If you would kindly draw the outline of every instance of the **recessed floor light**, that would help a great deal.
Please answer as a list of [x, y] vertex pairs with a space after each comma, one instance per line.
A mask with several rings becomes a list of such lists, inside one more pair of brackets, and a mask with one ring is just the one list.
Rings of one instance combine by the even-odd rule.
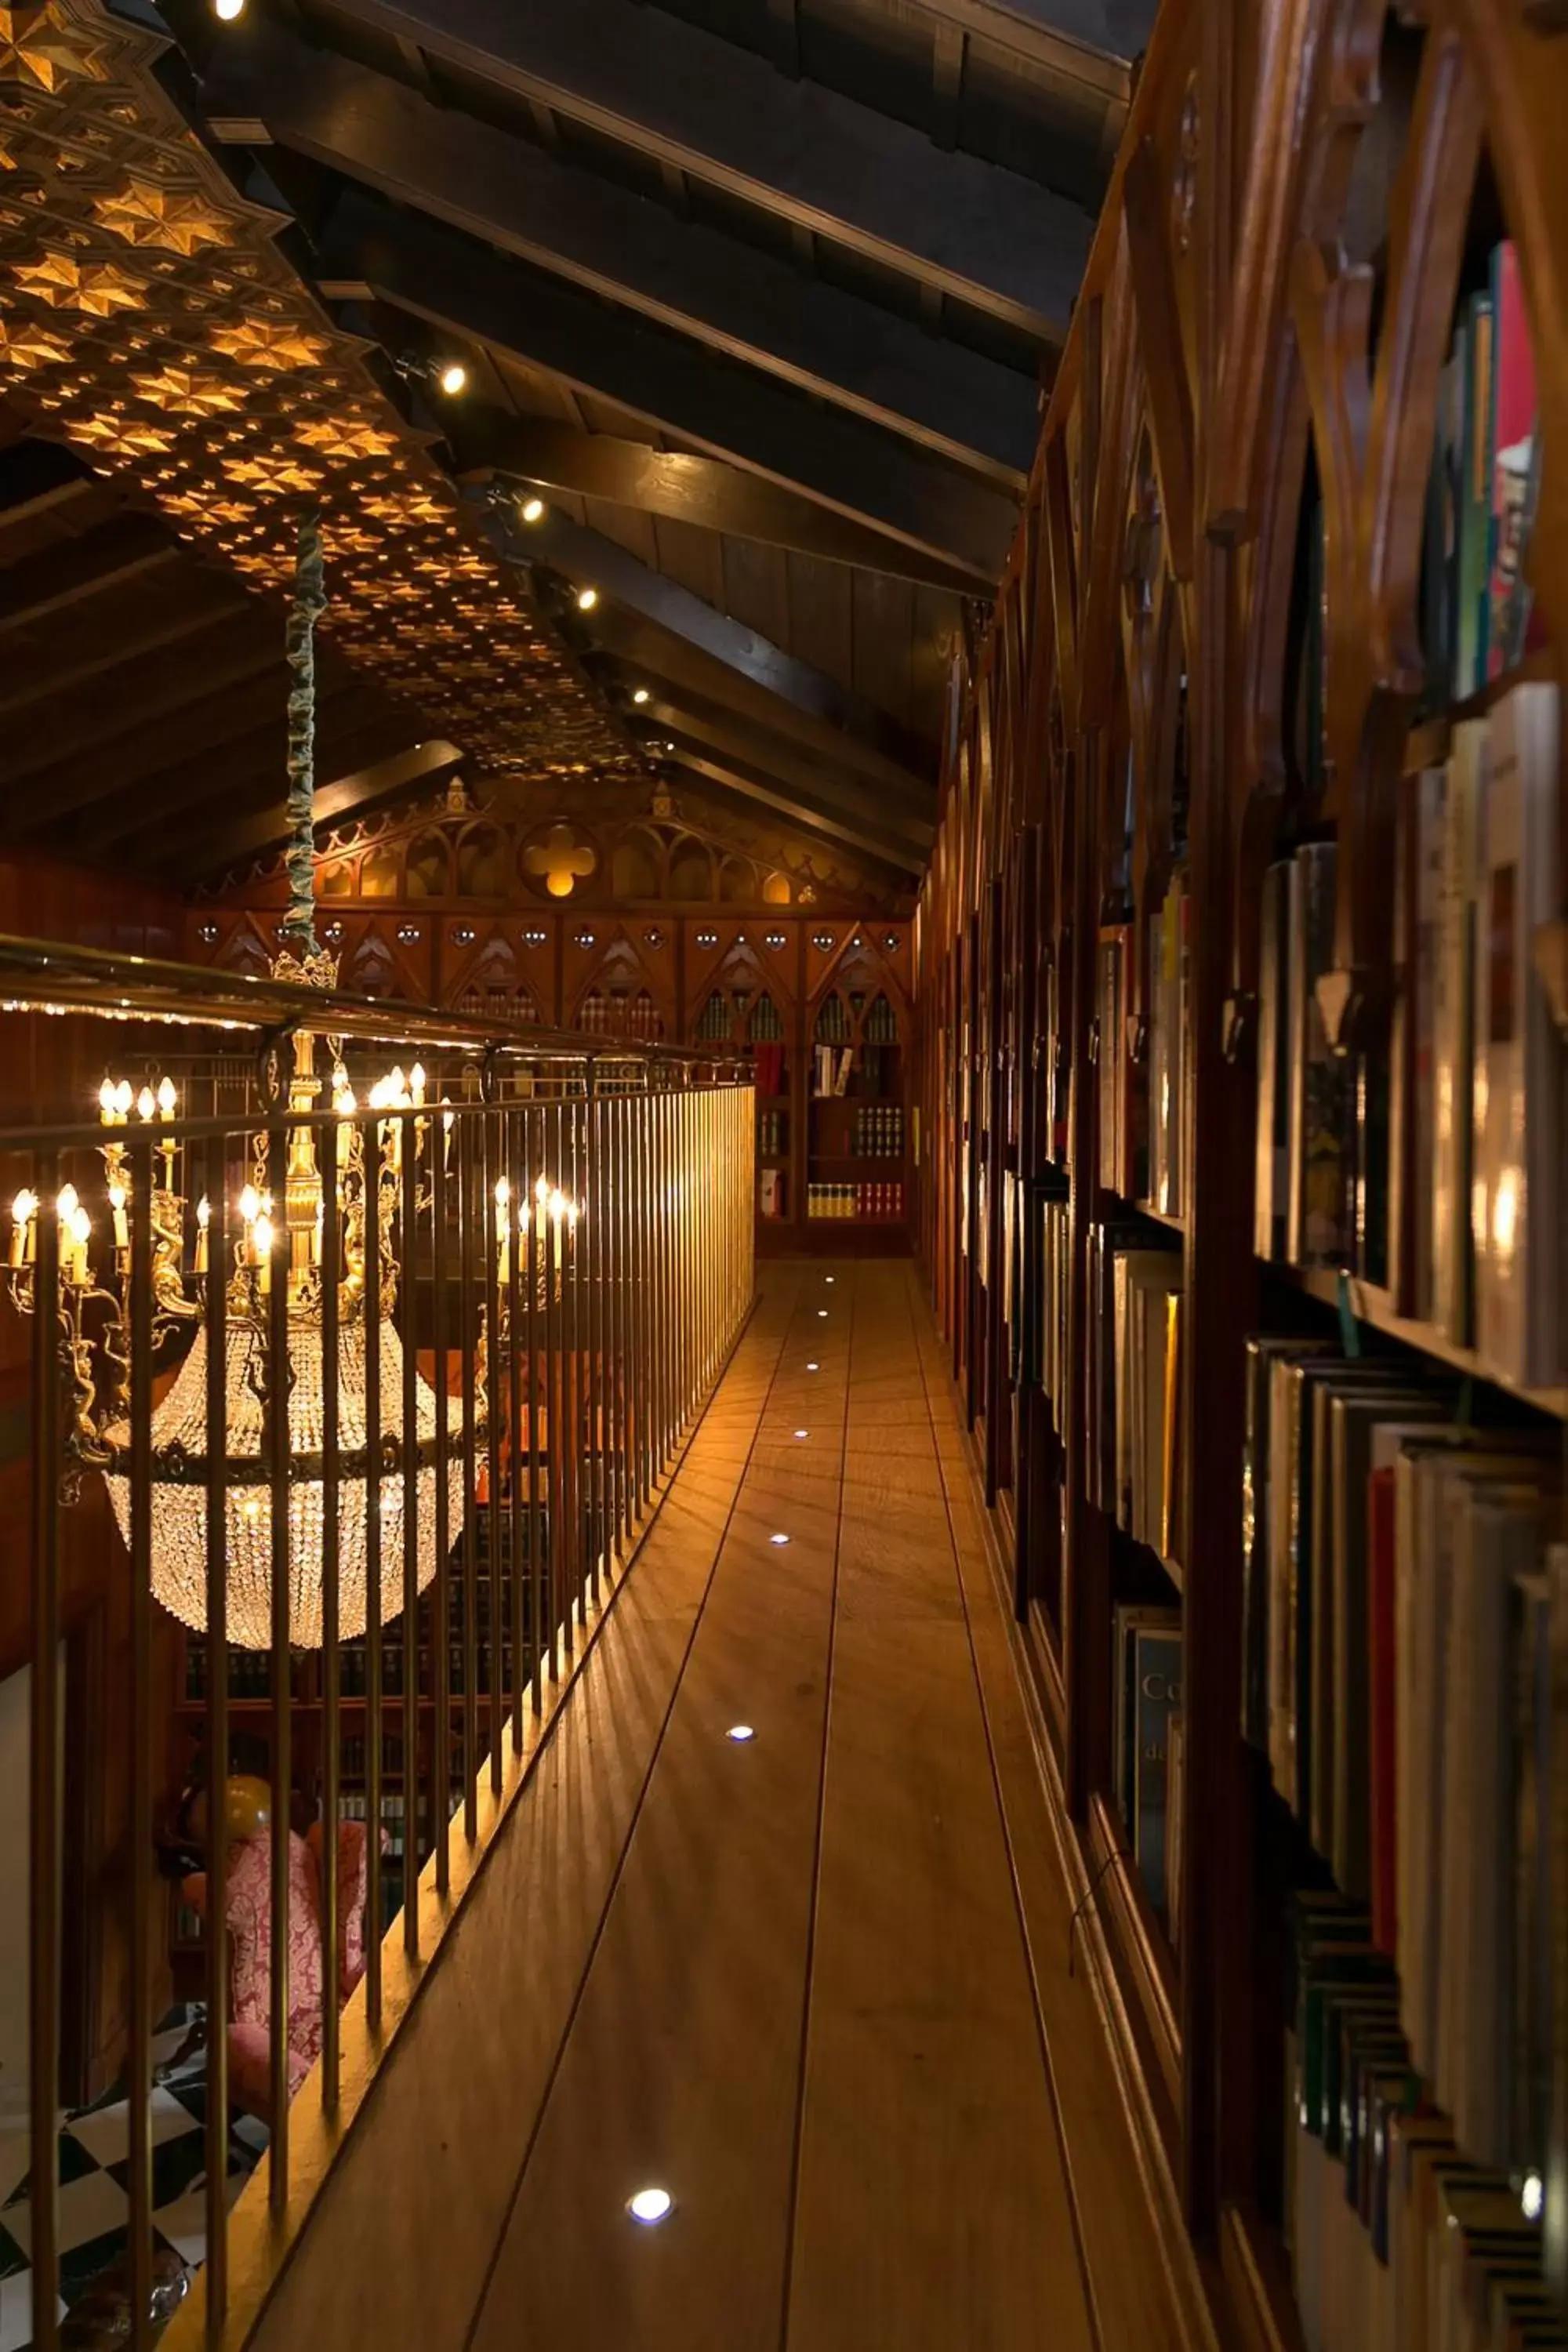
[[770, 1536], [770, 1542], [776, 1547], [787, 1546], [791, 1539], [788, 1534], [784, 1532], [775, 1532]]
[[814, 1373], [819, 1370], [820, 1367], [817, 1361], [808, 1361], [805, 1366], [805, 1370], [809, 1372]]
[[742, 1744], [751, 1741], [755, 1736], [753, 1727], [746, 1724], [738, 1724], [730, 1727], [726, 1735], [729, 1739], [739, 1744]]
[[825, 1282], [829, 1286], [834, 1285], [836, 1278], [830, 1275], [825, 1276]]
[[647, 2187], [637, 2191], [628, 2200], [626, 2210], [632, 2218], [645, 2226], [653, 2226], [666, 2219], [673, 2208], [673, 2199], [668, 2191], [659, 2187]]
[[816, 1310], [819, 1319], [826, 1319], [828, 1311], [825, 1308]]
[[809, 1437], [809, 1431], [804, 1428], [798, 1428], [793, 1433], [795, 1440], [804, 1440]]

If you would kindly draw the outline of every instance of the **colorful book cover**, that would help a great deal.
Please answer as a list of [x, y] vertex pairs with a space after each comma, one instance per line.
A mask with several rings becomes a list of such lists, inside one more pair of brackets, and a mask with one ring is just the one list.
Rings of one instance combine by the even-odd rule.
[[1467, 382], [1466, 386], [1463, 492], [1459, 515], [1458, 602], [1455, 693], [1460, 699], [1475, 693], [1487, 677], [1486, 627], [1490, 572], [1491, 483], [1490, 426], [1494, 322], [1491, 295], [1488, 292], [1472, 295], [1467, 309], [1466, 330]]
[[1536, 377], [1517, 250], [1510, 240], [1493, 249], [1491, 285], [1494, 356], [1491, 439], [1490, 538], [1486, 656], [1488, 677], [1498, 677], [1522, 649], [1523, 630], [1516, 651], [1510, 639], [1523, 593], [1523, 573], [1538, 422]]

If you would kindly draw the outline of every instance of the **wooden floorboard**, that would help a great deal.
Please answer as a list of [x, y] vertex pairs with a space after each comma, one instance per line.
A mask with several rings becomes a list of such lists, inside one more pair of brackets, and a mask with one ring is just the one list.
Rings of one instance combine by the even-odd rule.
[[[1051, 1817], [934, 1329], [908, 1265], [763, 1265], [758, 1312], [691, 1444], [574, 1698], [376, 2094], [381, 2121], [333, 2181], [263, 2327], [268, 2352], [305, 2342], [392, 2352], [1183, 2352], [1196, 2340], [1178, 2324], [1090, 1990], [1067, 1969], [1068, 1906]], [[631, 2191], [657, 2182], [678, 2200], [665, 2224], [645, 2231], [626, 2215]]]

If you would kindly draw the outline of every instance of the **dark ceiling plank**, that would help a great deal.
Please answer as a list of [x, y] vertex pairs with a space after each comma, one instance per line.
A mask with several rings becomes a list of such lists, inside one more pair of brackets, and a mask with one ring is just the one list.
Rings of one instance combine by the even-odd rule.
[[[742, 717], [818, 756], [836, 761], [842, 771], [881, 783], [887, 771], [864, 759], [855, 743], [813, 710], [772, 693], [742, 670], [714, 658], [688, 640], [655, 624], [627, 606], [603, 605], [592, 615], [596, 652], [617, 666], [628, 691], [639, 685], [680, 699], [697, 698], [715, 709]], [[929, 756], [929, 781], [904, 770], [900, 792], [915, 806], [910, 785], [928, 795], [934, 784], [935, 747]]]
[[[572, 521], [557, 509], [549, 510], [537, 526], [524, 526], [506, 512], [490, 509], [485, 519], [492, 541], [508, 560], [524, 563], [539, 562], [562, 573], [578, 588], [593, 585], [599, 596], [640, 614], [759, 687], [765, 694], [806, 714], [836, 741], [842, 761], [874, 777], [889, 791], [921, 804], [930, 789], [920, 772], [922, 752], [891, 720], [821, 672], [814, 670], [648, 567], [608, 539]], [[582, 620], [590, 640], [601, 637], [601, 614], [597, 607]]]
[[0, 455], [0, 534], [65, 508], [80, 505], [94, 495], [102, 496], [102, 488], [64, 445], [24, 438], [8, 445]]
[[193, 636], [226, 624], [248, 606], [242, 592], [226, 594], [217, 575], [192, 574], [208, 589], [213, 599], [159, 621], [140, 635], [113, 632], [112, 640], [82, 660], [67, 663], [53, 670], [29, 662], [26, 678], [18, 680], [16, 689], [0, 696], [0, 718], [8, 718], [39, 701], [67, 694], [118, 668], [134, 664], [176, 643], [188, 644]]
[[857, 416], [815, 403], [791, 386], [734, 364], [542, 273], [522, 282], [503, 258], [446, 226], [397, 211], [357, 191], [342, 201], [326, 233], [318, 265], [322, 278], [365, 281], [384, 299], [434, 324], [563, 378], [577, 390], [608, 399], [712, 454], [731, 457], [972, 574], [977, 593], [993, 593], [1016, 524], [1018, 507], [1011, 497]]
[[451, 431], [464, 451], [482, 449], [495, 468], [544, 490], [574, 493], [776, 547], [964, 594], [974, 592], [973, 576], [835, 512], [807, 497], [720, 459], [658, 449], [639, 441], [580, 432], [550, 419], [529, 415], [504, 417], [494, 411], [472, 432], [467, 412]]
[[[461, 764], [462, 753], [451, 741], [436, 737], [318, 787], [314, 799], [314, 830], [319, 836], [347, 817], [363, 815], [408, 793], [416, 793], [448, 775]], [[229, 865], [247, 863], [284, 844], [289, 833], [282, 802], [255, 814], [230, 814], [205, 833], [182, 839], [178, 862], [172, 869], [177, 877], [195, 880], [215, 875]], [[406, 730], [411, 719], [395, 721]]]
[[244, 609], [230, 614], [221, 635], [204, 647], [200, 660], [194, 661], [184, 640], [93, 690], [74, 696], [67, 711], [47, 709], [8, 733], [5, 758], [6, 779], [19, 781], [99, 752], [112, 770], [116, 742], [158, 721], [174, 720], [195, 699], [231, 691], [267, 672], [272, 673], [280, 702], [287, 695], [281, 631], [268, 627], [263, 614]]
[[753, 772], [737, 761], [721, 759], [691, 746], [681, 746], [674, 756], [675, 764], [734, 798], [765, 808], [804, 832], [839, 842], [903, 877], [921, 873], [926, 860], [920, 852], [900, 853], [883, 837], [846, 818], [804, 804], [796, 795], [765, 774]]
[[[252, 709], [217, 752], [196, 751], [153, 775], [143, 791], [119, 796], [90, 814], [79, 830], [93, 847], [110, 846], [135, 865], [165, 867], [179, 861], [202, 824], [202, 803], [227, 818], [248, 803], [283, 806], [287, 785], [287, 726], [281, 709], [277, 706], [262, 719]], [[361, 732], [385, 725], [393, 739], [380, 746], [383, 753], [406, 741], [413, 719], [390, 714], [384, 695], [348, 677], [319, 695], [318, 754], [324, 765], [345, 767], [356, 763], [353, 747]]]
[[0, 573], [0, 633], [26, 627], [174, 561], [182, 551], [165, 530], [150, 517], [126, 513], [75, 539], [51, 545]]
[[426, 53], [552, 110], [1005, 320], [1027, 333], [1058, 341], [1064, 336], [1089, 251], [1093, 222], [1085, 211], [1032, 182], [967, 155], [938, 156], [921, 132], [809, 80], [780, 76], [766, 60], [668, 14], [626, 0], [337, 0], [341, 11], [416, 41]]
[[[1079, 85], [1085, 95], [1100, 99], [1124, 115], [1131, 94], [1130, 50], [1112, 37], [1110, 10], [1104, 5], [1064, 5], [1064, 0], [917, 0], [921, 13], [938, 25], [951, 26], [1046, 71], [1053, 81]], [[1154, 0], [1142, 0], [1142, 7], [1121, 5], [1115, 12], [1119, 18], [1140, 16], [1143, 32], [1134, 47], [1142, 47], [1154, 18]]]
[[867, 836], [877, 835], [889, 854], [915, 856], [922, 864], [934, 842], [937, 804], [933, 791], [924, 812], [916, 813], [772, 733], [694, 697], [673, 692], [656, 692], [648, 704], [632, 715], [647, 724], [650, 754], [657, 759], [690, 751], [742, 765], [748, 772], [770, 778], [800, 806], [858, 824]]
[[224, 115], [254, 110], [282, 144], [510, 254], [984, 473], [1017, 494], [1033, 455], [1037, 424], [1036, 383], [1017, 372], [931, 334], [888, 309], [804, 274], [788, 261], [689, 220], [646, 196], [329, 52], [312, 51], [273, 32], [241, 56], [229, 48], [210, 101]]
[[210, 790], [216, 795], [225, 790], [224, 758], [226, 747], [276, 718], [280, 736], [287, 696], [287, 677], [279, 663], [273, 671], [239, 688], [197, 694], [173, 719], [157, 719], [134, 729], [118, 740], [109, 757], [69, 758], [37, 772], [21, 807], [7, 805], [5, 829], [11, 835], [34, 835], [84, 809], [94, 809], [82, 828], [86, 841], [95, 848], [110, 838], [115, 813], [128, 806], [153, 824], [180, 808], [163, 792], [163, 775], [175, 763], [195, 756], [205, 761]]

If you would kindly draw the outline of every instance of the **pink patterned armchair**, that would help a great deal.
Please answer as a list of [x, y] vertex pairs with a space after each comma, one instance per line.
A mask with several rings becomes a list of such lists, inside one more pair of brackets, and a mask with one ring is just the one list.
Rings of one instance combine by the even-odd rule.
[[[264, 2121], [270, 2121], [271, 1862], [269, 1832], [230, 1846], [225, 1920], [231, 1940], [231, 2021], [228, 2028], [230, 2095], [236, 2104]], [[289, 2095], [291, 2099], [321, 2050], [324, 1950], [322, 1927], [321, 1862], [322, 1825], [317, 1822], [305, 1840], [289, 1832]], [[364, 1823], [342, 1821], [338, 1829], [339, 2003], [345, 2002], [363, 1974], [367, 1843]], [[207, 1873], [196, 1873], [183, 1881], [184, 1898], [204, 1921], [207, 1920]]]

